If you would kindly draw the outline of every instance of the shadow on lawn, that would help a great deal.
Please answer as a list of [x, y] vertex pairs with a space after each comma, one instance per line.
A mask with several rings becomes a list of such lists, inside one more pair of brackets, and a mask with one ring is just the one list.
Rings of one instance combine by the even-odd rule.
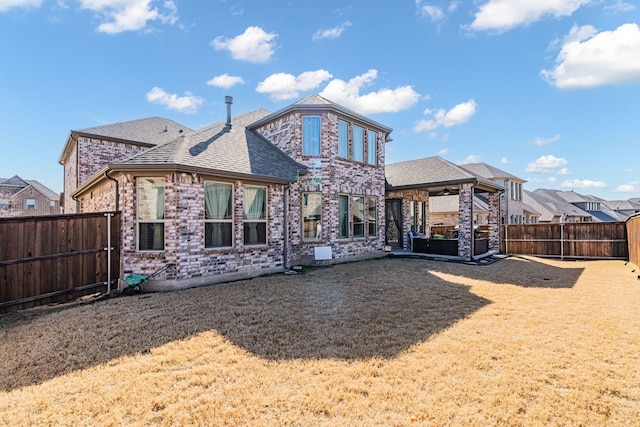
[[429, 273], [427, 266], [415, 260], [382, 260], [345, 264], [314, 270], [294, 276], [279, 275], [176, 292], [117, 299], [47, 313], [0, 325], [0, 334], [7, 343], [0, 352], [3, 362], [0, 368], [0, 389], [9, 390], [38, 383], [72, 371], [83, 369], [121, 357], [133, 355], [210, 330], [216, 331], [229, 341], [254, 355], [269, 360], [316, 359], [333, 358], [347, 360], [374, 358], [391, 358], [472, 314], [491, 302], [470, 292], [468, 287], [447, 282]]

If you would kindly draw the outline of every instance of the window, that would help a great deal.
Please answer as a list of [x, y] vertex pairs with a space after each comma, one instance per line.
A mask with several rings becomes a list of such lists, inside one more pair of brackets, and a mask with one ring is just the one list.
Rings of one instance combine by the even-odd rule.
[[0, 199], [0, 209], [6, 210], [9, 209], [9, 201], [6, 199]]
[[303, 240], [319, 240], [322, 236], [321, 218], [322, 212], [322, 194], [318, 192], [311, 193], [303, 193], [302, 213], [303, 217]]
[[353, 126], [353, 160], [355, 161], [364, 162], [364, 129], [358, 126]]
[[345, 239], [349, 237], [349, 200], [348, 196], [344, 195], [339, 195], [339, 225], [338, 238]]
[[377, 163], [377, 133], [373, 131], [369, 130], [367, 134], [368, 152], [368, 163], [374, 165]]
[[338, 153], [339, 157], [345, 158], [349, 158], [348, 134], [348, 123], [344, 121], [339, 120], [338, 125]]
[[353, 196], [353, 236], [357, 238], [365, 236], [365, 198], [362, 196]]
[[34, 199], [26, 199], [26, 209], [29, 210], [35, 210], [36, 206], [36, 200]]
[[266, 225], [267, 221], [266, 212], [266, 188], [262, 187], [250, 187], [248, 186], [244, 188], [244, 245], [262, 245], [266, 244]]
[[55, 207], [56, 205], [56, 201], [52, 200], [50, 200], [50, 207]]
[[221, 183], [206, 182], [204, 187], [205, 191], [204, 195], [205, 199], [205, 248], [230, 247], [233, 245], [233, 211], [232, 207], [233, 193], [233, 185]]
[[164, 180], [161, 178], [138, 178], [137, 183], [137, 208], [138, 230], [138, 249], [142, 251], [164, 250]]
[[373, 197], [368, 197], [368, 236], [373, 237], [377, 236], [377, 199]]
[[320, 116], [305, 116], [303, 119], [303, 129], [302, 133], [303, 139], [303, 155], [316, 155], [320, 154]]

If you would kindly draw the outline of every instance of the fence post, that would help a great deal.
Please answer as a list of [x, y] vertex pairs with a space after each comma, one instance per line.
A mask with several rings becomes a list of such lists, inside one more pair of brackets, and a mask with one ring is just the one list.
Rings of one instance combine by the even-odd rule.
[[560, 223], [560, 229], [561, 237], [560, 235], [561, 251], [561, 260], [565, 259], [564, 258], [564, 224], [562, 223]]
[[107, 217], [107, 248], [104, 249], [107, 250], [107, 294], [111, 294], [111, 254], [112, 250], [111, 239], [111, 220], [114, 215], [113, 213], [106, 213], [103, 215]]

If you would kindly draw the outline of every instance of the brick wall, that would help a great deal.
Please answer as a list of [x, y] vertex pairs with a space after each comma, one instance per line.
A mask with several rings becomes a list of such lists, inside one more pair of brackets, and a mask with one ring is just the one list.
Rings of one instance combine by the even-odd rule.
[[[320, 111], [308, 114], [321, 116], [321, 154], [316, 156], [302, 156], [302, 114], [294, 112], [263, 125], [257, 130], [264, 136], [292, 158], [309, 168], [308, 174], [301, 176], [298, 182], [291, 185], [289, 197], [289, 254], [292, 263], [315, 264], [315, 246], [330, 246], [332, 250], [333, 262], [365, 258], [382, 254], [384, 247], [384, 195], [385, 187], [384, 164], [384, 133], [378, 130], [377, 145], [377, 165], [371, 165], [340, 158], [338, 154], [338, 120], [340, 119], [367, 129], [377, 130], [365, 123], [354, 122], [351, 118], [338, 116], [334, 111]], [[377, 231], [376, 236], [357, 238], [340, 239], [338, 233], [338, 212], [339, 198], [340, 194], [352, 196], [369, 196], [376, 199], [377, 211]], [[322, 235], [319, 240], [305, 241], [302, 234], [302, 196], [303, 192], [322, 192]], [[365, 230], [369, 230], [366, 223]]]

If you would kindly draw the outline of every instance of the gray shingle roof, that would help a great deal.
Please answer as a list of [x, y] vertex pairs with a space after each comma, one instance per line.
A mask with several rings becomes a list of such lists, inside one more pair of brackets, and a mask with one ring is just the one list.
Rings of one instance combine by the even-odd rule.
[[306, 167], [294, 161], [275, 146], [257, 133], [247, 129], [250, 124], [270, 113], [264, 109], [260, 109], [231, 118], [231, 130], [225, 129], [226, 121], [222, 121], [174, 140], [147, 150], [113, 166], [114, 170], [124, 166], [128, 169], [153, 165], [157, 166], [168, 165], [190, 169], [197, 169], [213, 175], [242, 176], [281, 181], [297, 181], [298, 174], [306, 172]]
[[157, 117], [150, 117], [141, 119], [94, 127], [81, 129], [73, 132], [81, 134], [100, 136], [108, 138], [133, 142], [137, 142], [152, 145], [157, 145], [165, 143], [178, 138], [180, 135], [192, 132], [193, 130], [183, 125], [168, 119]]
[[47, 187], [43, 184], [38, 181], [34, 180], [28, 180], [29, 184], [35, 188], [38, 191], [50, 200], [59, 200], [59, 194], [52, 190]]
[[526, 181], [516, 176], [488, 164], [484, 163], [470, 163], [459, 165], [463, 168], [475, 174], [488, 179], [508, 179], [520, 182], [526, 182]]
[[454, 185], [458, 183], [469, 182], [478, 182], [490, 188], [498, 188], [497, 184], [476, 175], [467, 170], [440, 157], [436, 156], [427, 158], [387, 164], [385, 168], [385, 174], [387, 183], [391, 188], [414, 187], [432, 187], [449, 184]]
[[0, 181], [0, 185], [14, 186], [17, 187], [25, 187], [29, 185], [30, 184], [18, 176], [14, 175], [13, 177]]
[[587, 217], [591, 216], [589, 213], [581, 209], [559, 197], [552, 198], [547, 195], [542, 194], [537, 190], [534, 192], [523, 190], [523, 202], [532, 207], [540, 212], [540, 221], [546, 222], [552, 220], [554, 216], [561, 216], [565, 214], [569, 216], [574, 216]]

